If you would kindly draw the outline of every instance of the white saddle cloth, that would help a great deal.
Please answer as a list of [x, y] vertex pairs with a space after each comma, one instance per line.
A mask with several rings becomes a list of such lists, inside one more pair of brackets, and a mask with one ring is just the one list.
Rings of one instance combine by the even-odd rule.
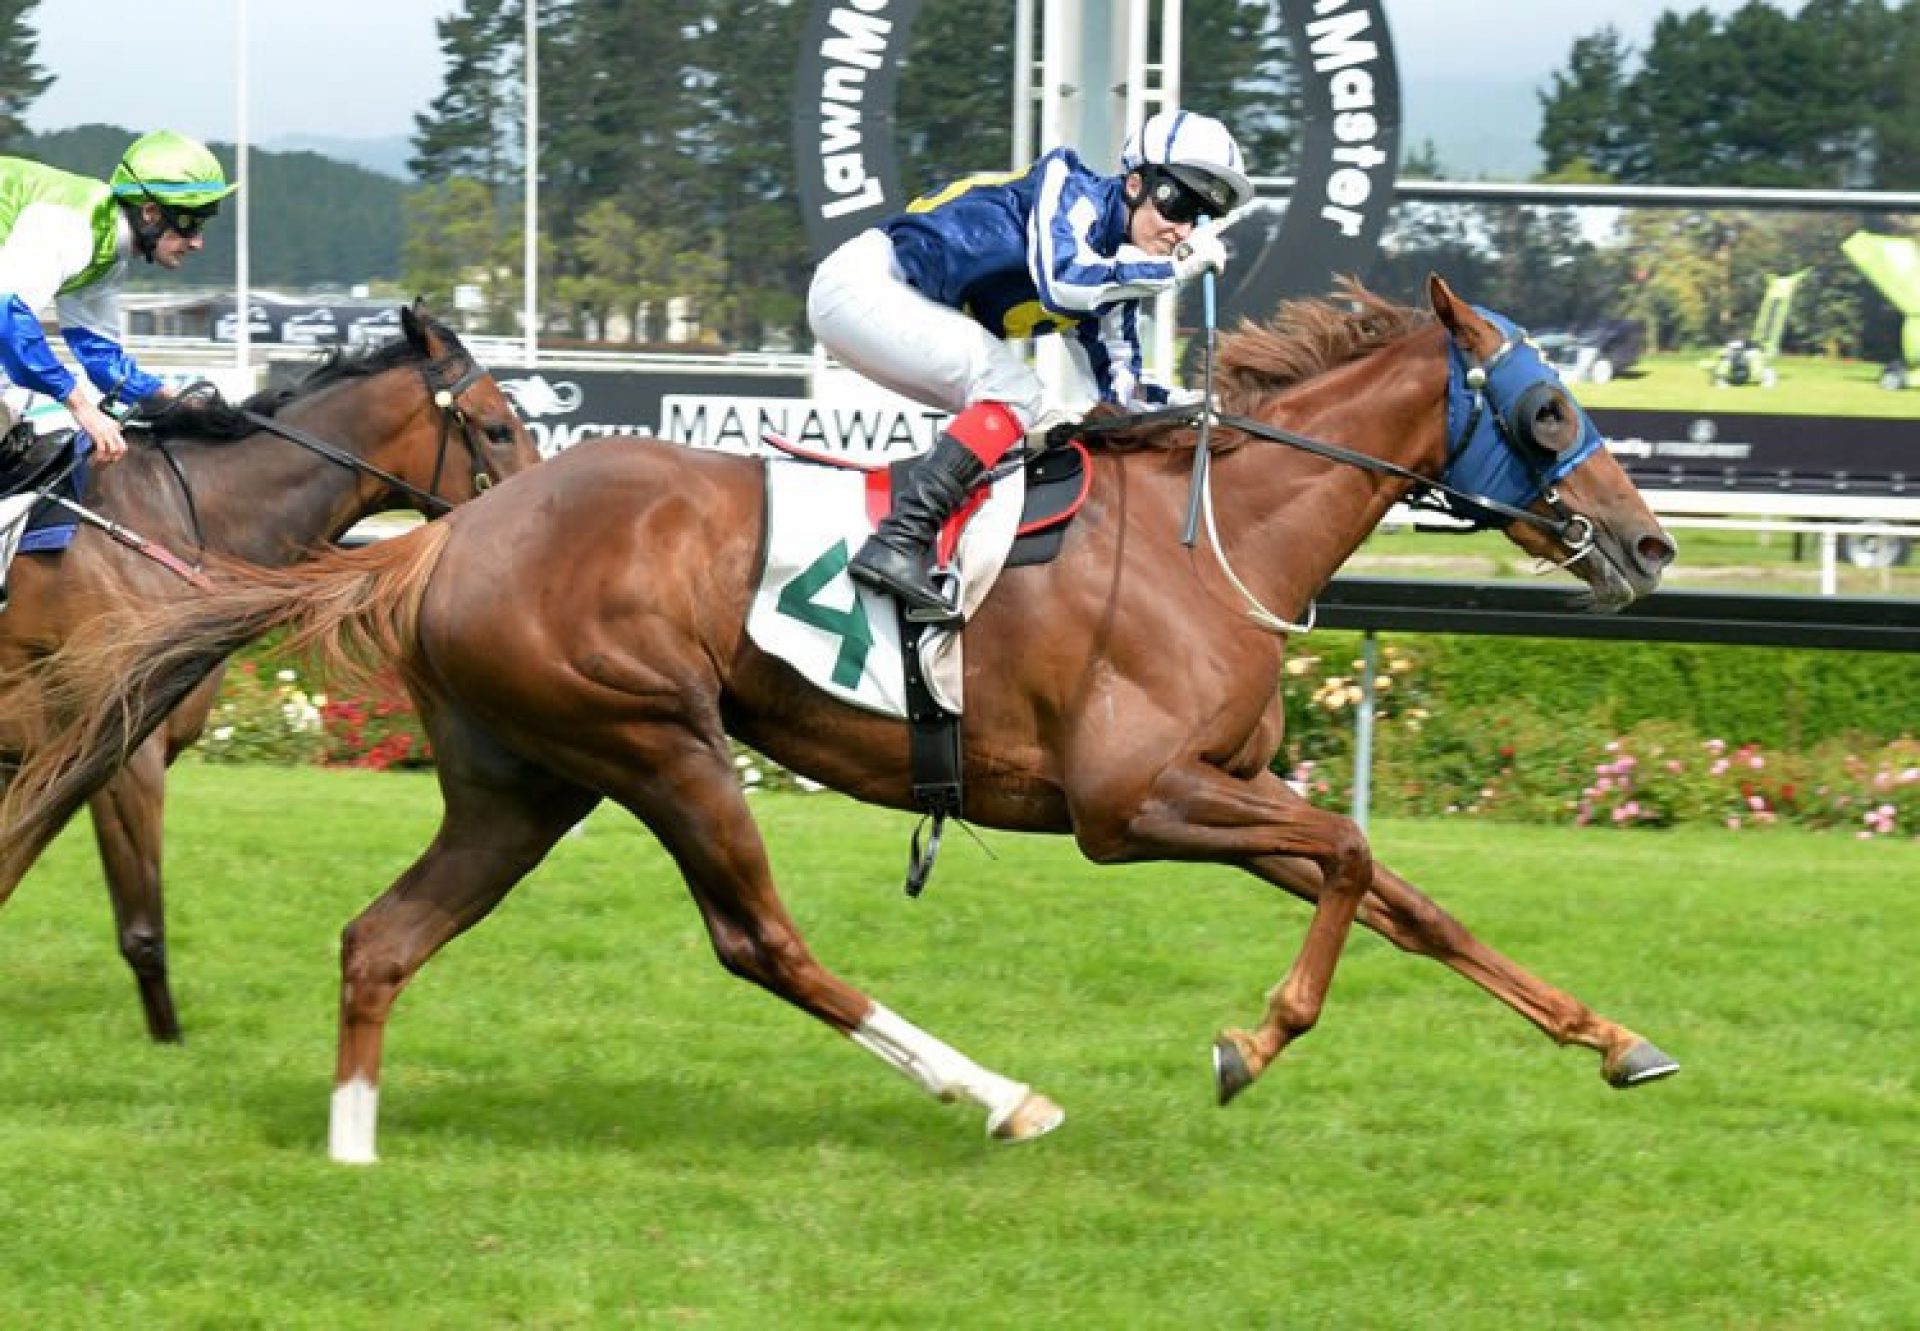
[[[845, 702], [893, 717], [907, 716], [898, 611], [892, 598], [857, 585], [846, 572], [850, 558], [870, 532], [863, 474], [774, 459], [765, 464], [767, 483], [766, 554], [748, 621], [749, 638], [762, 650], [788, 663], [814, 685]], [[988, 500], [964, 527], [953, 566], [960, 580], [960, 605], [968, 619], [978, 609], [1004, 565], [1019, 524], [1024, 495], [1024, 472], [1016, 467], [994, 484]], [[921, 669], [937, 702], [956, 715], [963, 710], [962, 634], [948, 628], [924, 634], [920, 646]]]

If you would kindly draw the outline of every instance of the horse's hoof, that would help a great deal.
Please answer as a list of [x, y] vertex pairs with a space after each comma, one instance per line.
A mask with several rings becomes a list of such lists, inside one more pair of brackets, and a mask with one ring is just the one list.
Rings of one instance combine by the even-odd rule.
[[1213, 1046], [1213, 1068], [1219, 1106], [1225, 1106], [1238, 1094], [1252, 1084], [1255, 1077], [1238, 1045], [1229, 1036], [1223, 1035], [1217, 1038]]
[[1676, 1061], [1646, 1039], [1641, 1039], [1624, 1054], [1603, 1069], [1603, 1074], [1610, 1085], [1619, 1090], [1659, 1080], [1676, 1074], [1681, 1068]]
[[1032, 1140], [1053, 1131], [1064, 1121], [1064, 1110], [1044, 1095], [1029, 1091], [1018, 1104], [991, 1117], [988, 1123], [988, 1135], [995, 1140], [1010, 1143]]

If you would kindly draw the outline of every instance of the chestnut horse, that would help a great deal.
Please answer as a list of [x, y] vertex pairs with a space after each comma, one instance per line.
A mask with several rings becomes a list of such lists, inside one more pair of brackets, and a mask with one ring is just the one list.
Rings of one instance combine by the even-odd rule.
[[[91, 470], [84, 505], [182, 560], [209, 554], [273, 567], [311, 557], [368, 514], [400, 506], [433, 515], [539, 460], [536, 447], [504, 396], [451, 331], [417, 308], [405, 308], [401, 338], [357, 357], [334, 356], [291, 388], [269, 390], [238, 406], [190, 395], [156, 412], [123, 461]], [[150, 1035], [159, 1041], [181, 1038], [167, 973], [161, 869], [165, 769], [201, 732], [219, 684], [217, 671], [89, 794], [92, 816], [114, 910], [120, 951], [136, 977]], [[84, 623], [115, 608], [153, 605], [193, 594], [184, 576], [83, 523], [66, 551], [19, 556], [8, 575], [12, 600], [0, 618], [0, 671], [53, 654]], [[17, 760], [25, 737], [12, 713], [0, 713], [0, 775]], [[0, 902], [6, 901], [39, 850], [11, 854], [0, 876]]]
[[[992, 1137], [1016, 1141], [1049, 1131], [1063, 1114], [1045, 1095], [982, 1067], [830, 973], [814, 958], [782, 904], [728, 747], [730, 733], [792, 769], [871, 803], [910, 807], [906, 725], [829, 699], [751, 643], [744, 628], [760, 558], [765, 463], [652, 441], [604, 440], [580, 446], [441, 522], [373, 548], [275, 574], [236, 576], [214, 594], [116, 625], [73, 653], [55, 713], [83, 718], [40, 748], [0, 816], [0, 865], [16, 837], [34, 838], [222, 655], [262, 632], [285, 627], [333, 662], [392, 662], [404, 673], [434, 744], [445, 811], [432, 845], [344, 932], [340, 1034], [329, 1147], [337, 1160], [373, 1161], [382, 1034], [396, 997], [431, 954], [487, 914], [601, 798], [612, 798], [648, 825], [677, 861], [724, 967], [821, 1019], [935, 1097], [980, 1105]], [[1250, 620], [1251, 600], [1295, 617], [1397, 499], [1476, 458], [1488, 477], [1511, 463], [1536, 479], [1507, 528], [1518, 545], [1577, 571], [1595, 608], [1618, 608], [1656, 585], [1675, 548], [1549, 368], [1507, 323], [1462, 303], [1437, 277], [1428, 284], [1435, 317], [1352, 290], [1352, 306], [1305, 302], [1222, 339], [1212, 480], [1217, 541], [1187, 549], [1178, 538], [1193, 472], [1194, 430], [1182, 427], [1094, 453], [1090, 496], [1055, 563], [1007, 571], [967, 629], [966, 817], [984, 826], [1072, 835], [1092, 861], [1203, 860], [1233, 864], [1314, 904], [1302, 947], [1255, 1027], [1217, 1038], [1213, 1079], [1224, 1103], [1314, 1025], [1355, 916], [1402, 948], [1437, 959], [1505, 1001], [1556, 1041], [1595, 1049], [1613, 1086], [1655, 1080], [1677, 1066], [1654, 1045], [1510, 963], [1379, 864], [1351, 820], [1311, 806], [1269, 769], [1283, 733], [1279, 680], [1286, 637]], [[1339, 448], [1278, 446], [1296, 430]]]

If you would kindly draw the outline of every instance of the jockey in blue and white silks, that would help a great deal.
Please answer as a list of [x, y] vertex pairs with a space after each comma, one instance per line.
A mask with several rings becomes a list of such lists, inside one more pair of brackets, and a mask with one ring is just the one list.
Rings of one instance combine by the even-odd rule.
[[899, 598], [916, 618], [951, 619], [953, 610], [933, 584], [928, 563], [937, 530], [1002, 456], [1030, 432], [1047, 412], [1043, 384], [1010, 340], [1058, 332], [1065, 338], [1080, 408], [1098, 399], [1129, 409], [1166, 404], [1170, 390], [1145, 380], [1139, 326], [1140, 304], [1203, 272], [1220, 272], [1227, 258], [1219, 237], [1198, 225], [1247, 203], [1254, 195], [1238, 145], [1220, 121], [1193, 113], [1169, 110], [1152, 116], [1124, 146], [1119, 176], [1098, 175], [1066, 147], [1048, 152], [1023, 173], [970, 176], [922, 199], [840, 247], [819, 266], [809, 291], [808, 320], [817, 338], [838, 360], [892, 391], [956, 415], [931, 451], [912, 462], [894, 488], [894, 508], [851, 562], [852, 576]]
[[238, 185], [228, 185], [217, 160], [203, 145], [171, 131], [156, 131], [130, 144], [108, 181], [96, 181], [21, 158], [0, 158], [0, 438], [27, 414], [33, 394], [64, 404], [103, 462], [115, 460], [126, 448], [117, 422], [97, 406], [55, 354], [42, 331], [39, 311], [53, 305], [65, 342], [94, 388], [111, 403], [136, 404], [166, 391], [160, 380], [142, 370], [121, 342], [120, 292], [132, 256], [174, 270], [204, 246], [203, 227]]

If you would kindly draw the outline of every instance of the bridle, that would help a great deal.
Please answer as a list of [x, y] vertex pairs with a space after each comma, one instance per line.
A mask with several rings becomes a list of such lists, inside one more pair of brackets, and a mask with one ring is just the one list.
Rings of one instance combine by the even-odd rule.
[[[318, 437], [260, 413], [240, 409], [238, 415], [257, 428], [294, 443], [339, 466], [376, 479], [409, 497], [433, 518], [450, 511], [453, 505], [436, 493], [456, 421], [473, 466], [470, 482], [475, 493], [489, 489], [498, 477], [486, 457], [484, 442], [475, 436], [478, 428], [462, 406], [463, 395], [489, 374], [464, 348], [421, 367], [422, 380], [441, 419], [434, 466], [426, 491]], [[204, 588], [207, 584], [196, 563], [191, 565], [165, 547], [57, 492], [58, 487], [80, 464], [82, 455], [76, 452], [59, 473], [36, 488], [42, 501], [59, 504], [80, 520], [104, 531], [110, 538], [163, 566], [190, 584]], [[181, 487], [196, 545], [204, 552], [205, 544], [191, 486], [173, 453], [163, 443], [156, 445]], [[188, 394], [212, 386], [203, 383], [184, 390]]]
[[407, 496], [432, 518], [450, 511], [454, 505], [437, 493], [455, 424], [473, 467], [469, 481], [475, 493], [488, 489], [499, 478], [487, 459], [484, 442], [476, 437], [478, 428], [462, 406], [463, 395], [489, 374], [463, 347], [441, 359], [422, 366], [420, 371], [431, 401], [440, 414], [435, 462], [428, 487], [424, 490], [316, 436], [260, 413], [242, 410], [241, 415], [255, 427], [296, 444], [329, 461], [372, 478]]
[[[1449, 340], [1448, 450], [1440, 478], [1430, 478], [1398, 463], [1215, 408], [1210, 381], [1200, 403], [1078, 423], [1075, 433], [1106, 434], [1155, 422], [1216, 425], [1366, 471], [1409, 481], [1411, 488], [1404, 503], [1437, 511], [1467, 522], [1471, 531], [1519, 522], [1549, 534], [1570, 552], [1554, 566], [1566, 568], [1594, 552], [1596, 532], [1592, 520], [1566, 506], [1555, 484], [1604, 445], [1604, 439], [1570, 397], [1556, 374], [1527, 342], [1525, 334], [1493, 311], [1477, 311], [1501, 332], [1503, 340], [1490, 356], [1475, 359]], [[1201, 506], [1218, 563], [1246, 603], [1254, 623], [1275, 633], [1310, 632], [1316, 609], [1310, 601], [1304, 622], [1291, 622], [1265, 609], [1232, 571], [1214, 525], [1210, 483], [1203, 483]], [[1530, 405], [1539, 406], [1541, 392], [1560, 394], [1582, 423], [1581, 438], [1558, 453], [1532, 438]], [[1448, 479], [1476, 467], [1496, 478], [1517, 465], [1525, 481], [1510, 501]], [[1541, 515], [1527, 506], [1544, 501], [1553, 516]], [[1515, 390], [1510, 381], [1523, 375], [1527, 383]], [[1500, 449], [1500, 458], [1490, 457], [1488, 448]]]

